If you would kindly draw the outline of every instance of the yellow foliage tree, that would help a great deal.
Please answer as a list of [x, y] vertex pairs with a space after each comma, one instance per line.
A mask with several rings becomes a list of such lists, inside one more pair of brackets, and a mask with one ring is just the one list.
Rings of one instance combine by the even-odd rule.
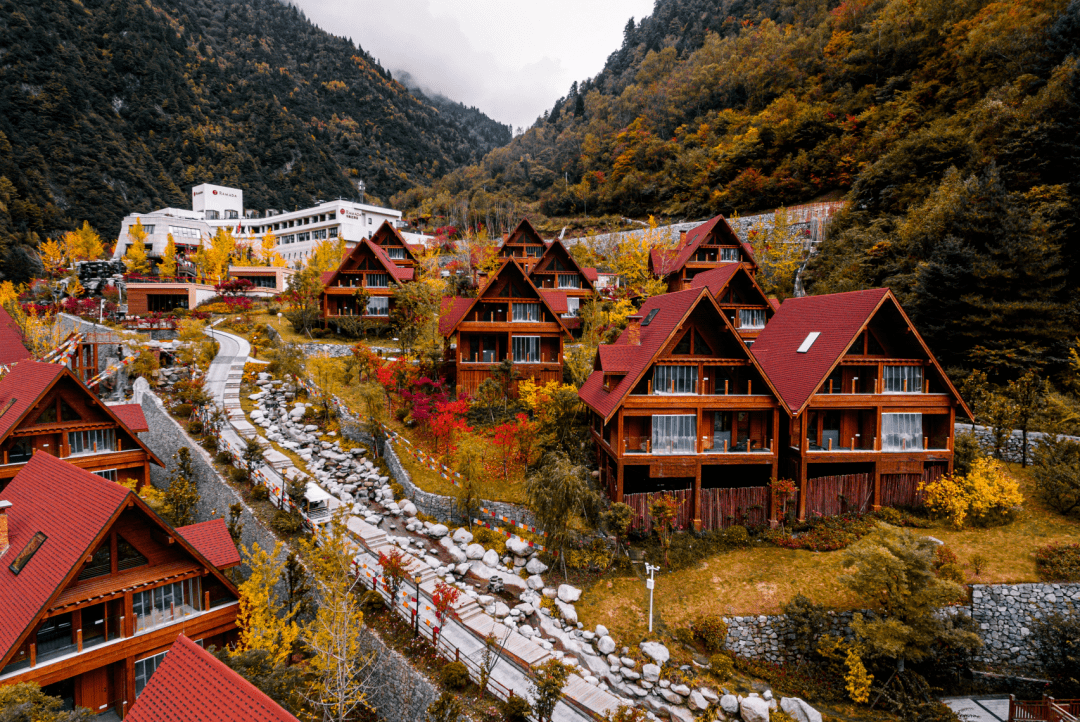
[[306, 267], [313, 270], [319, 274], [337, 269], [343, 259], [346, 247], [344, 238], [340, 237], [336, 239], [325, 239], [316, 244], [313, 252], [309, 258]]
[[85, 289], [76, 275], [71, 275], [69, 279], [66, 290], [69, 295], [76, 298], [81, 296], [85, 293]]
[[955, 528], [962, 530], [971, 519], [980, 524], [995, 518], [1007, 516], [1012, 509], [1021, 506], [1024, 500], [1017, 482], [1009, 476], [1003, 464], [989, 457], [980, 457], [973, 462], [970, 473], [965, 476], [955, 474], [943, 476], [934, 481], [920, 485], [924, 495], [924, 503], [932, 512], [948, 518]]
[[608, 257], [608, 264], [613, 272], [620, 275], [623, 287], [627, 288], [632, 295], [642, 300], [665, 293], [667, 289], [665, 282], [650, 272], [649, 265], [650, 256], [653, 250], [670, 250], [674, 245], [671, 238], [658, 229], [658, 224], [654, 217], [650, 216], [648, 229], [640, 233], [626, 234], [616, 242]]
[[748, 235], [758, 267], [757, 280], [767, 294], [774, 294], [784, 298], [792, 296], [794, 292], [795, 276], [807, 253], [807, 244], [791, 226], [789, 214], [785, 208], [777, 208], [774, 213], [771, 225], [761, 221], [752, 227]]
[[150, 269], [145, 250], [145, 239], [147, 234], [139, 219], [136, 224], [130, 227], [128, 233], [129, 245], [122, 259], [129, 273], [145, 275], [149, 273]]
[[230, 228], [225, 227], [219, 227], [208, 245], [203, 243], [196, 255], [198, 264], [201, 260], [200, 270], [206, 279], [219, 283], [226, 278], [230, 262], [237, 251], [236, 241]]
[[62, 274], [66, 267], [68, 259], [64, 243], [60, 241], [49, 239], [39, 244], [38, 253], [46, 276], [53, 278]]
[[170, 232], [167, 237], [167, 242], [159, 268], [159, 276], [166, 278], [172, 278], [176, 276], [177, 270], [177, 251], [175, 241], [173, 236]]
[[864, 704], [869, 701], [869, 695], [874, 676], [868, 673], [857, 650], [853, 646], [848, 649], [845, 661], [846, 668], [845, 679], [846, 689], [852, 701], [859, 704]]
[[40, 358], [55, 349], [60, 343], [63, 336], [63, 332], [54, 314], [46, 314], [40, 317], [35, 309], [31, 307], [29, 313], [23, 313], [20, 307], [15, 313], [9, 312], [21, 331], [24, 345], [30, 352], [34, 358]]
[[259, 265], [266, 265], [276, 267], [285, 267], [286, 261], [277, 250], [276, 245], [276, 238], [272, 231], [268, 231], [260, 240], [258, 251], [258, 257]]
[[553, 396], [561, 390], [565, 389], [576, 391], [576, 387], [568, 384], [561, 384], [556, 381], [550, 381], [543, 385], [537, 384], [531, 377], [520, 380], [518, 385], [519, 399], [533, 412], [537, 419], [543, 419], [546, 409], [550, 403]]
[[117, 483], [137, 493], [138, 496], [143, 499], [152, 510], [161, 515], [165, 512], [167, 503], [164, 492], [158, 489], [149, 483], [144, 483], [141, 489], [137, 489], [137, 480], [130, 478], [125, 478]]
[[67, 255], [73, 261], [87, 261], [100, 259], [105, 255], [105, 249], [101, 237], [85, 220], [83, 225], [75, 231], [66, 233], [63, 240]]
[[279, 559], [282, 546], [279, 541], [270, 554], [255, 542], [250, 549], [243, 549], [251, 574], [239, 587], [240, 595], [238, 619], [240, 645], [237, 651], [262, 650], [268, 653], [272, 666], [285, 663], [300, 637], [300, 629], [296, 621], [286, 614], [284, 606], [274, 593], [274, 585], [281, 579], [285, 563], [283, 559]]

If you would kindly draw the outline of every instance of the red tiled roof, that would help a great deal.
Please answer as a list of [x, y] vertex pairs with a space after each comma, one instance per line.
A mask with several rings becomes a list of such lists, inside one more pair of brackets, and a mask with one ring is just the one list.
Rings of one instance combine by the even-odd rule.
[[741, 264], [727, 263], [712, 269], [699, 273], [692, 279], [691, 288], [699, 288], [706, 287], [714, 297], [721, 292], [735, 275], [742, 268]]
[[595, 284], [598, 279], [598, 272], [596, 268], [592, 267], [585, 267], [581, 269], [583, 274], [591, 283]]
[[781, 303], [779, 299], [775, 296], [768, 296], [767, 299], [771, 307], [775, 310], [779, 310]]
[[597, 279], [597, 273], [595, 268], [588, 269], [581, 267], [570, 251], [564, 246], [560, 240], [557, 239], [549, 242], [545, 242], [546, 248], [543, 254], [531, 268], [530, 275], [543, 265], [543, 259], [547, 257], [557, 245], [562, 251], [563, 255], [572, 265], [573, 269], [577, 271], [583, 276], [590, 286], [588, 290], [595, 291], [595, 283]]
[[544, 298], [553, 312], [557, 314], [561, 314], [566, 313], [568, 308], [567, 303], [567, 295], [565, 291], [549, 290], [540, 289], [540, 293]]
[[361, 243], [366, 243], [373, 251], [390, 274], [399, 282], [413, 280], [413, 269], [398, 267], [381, 246], [370, 242], [367, 238]]
[[219, 518], [182, 527], [177, 527], [176, 531], [213, 565], [221, 570], [240, 564], [240, 554], [228, 531], [228, 527], [224, 519]]
[[31, 354], [23, 344], [21, 333], [18, 326], [6, 310], [0, 307], [0, 363], [5, 365], [31, 358]]
[[[442, 303], [442, 315], [439, 322], [439, 332], [445, 337], [450, 335], [475, 302], [481, 298], [486, 288], [490, 286], [509, 268], [515, 268], [520, 274], [522, 278], [537, 294], [541, 303], [545, 305], [555, 316], [557, 322], [565, 332], [569, 333], [566, 324], [557, 311], [552, 306], [545, 294], [533, 284], [527, 273], [517, 261], [508, 257], [497, 270], [487, 278], [478, 290], [475, 298], [464, 298], [454, 297], [452, 305], [448, 303], [448, 299], [444, 299]], [[563, 294], [563, 303], [565, 309], [565, 294]]]
[[467, 311], [475, 299], [474, 298], [452, 297], [442, 299], [441, 315], [439, 321], [439, 331], [441, 335], [446, 336], [450, 334]]
[[133, 432], [144, 432], [149, 430], [148, 424], [140, 405], [138, 404], [122, 404], [109, 406], [110, 410], [114, 413], [129, 430]]
[[638, 347], [626, 345], [613, 345], [606, 344], [598, 346], [598, 350], [601, 370], [606, 373], [619, 374], [626, 373], [632, 366], [632, 359], [636, 355]]
[[327, 271], [320, 274], [320, 282], [325, 288], [333, 278], [337, 271]]
[[57, 379], [66, 369], [61, 365], [24, 360], [13, 366], [0, 382], [0, 439], [4, 438], [26, 412], [31, 409], [41, 396]]
[[[0, 558], [0, 659], [4, 658], [68, 575], [88, 554], [95, 539], [132, 493], [128, 489], [45, 453], [37, 452], [12, 480], [0, 497], [13, 505], [7, 510], [10, 546]], [[10, 570], [10, 564], [38, 531], [48, 537], [17, 575]]]
[[[890, 293], [889, 289], [872, 289], [861, 291], [786, 299], [750, 348], [753, 354], [793, 414], [799, 413], [855, 339], [863, 326]], [[820, 334], [806, 353], [797, 353], [798, 349], [813, 331]]]
[[674, 249], [653, 249], [650, 253], [650, 264], [655, 275], [664, 276], [678, 271], [686, 264], [705, 238], [719, 225], [721, 234], [727, 237], [730, 242], [739, 244], [749, 262], [756, 263], [752, 249], [746, 242], [742, 241], [726, 222], [721, 214], [688, 231], [686, 235]]
[[129, 722], [263, 722], [297, 722], [296, 718], [241, 676], [184, 635], [180, 635], [163, 659], [126, 717]]

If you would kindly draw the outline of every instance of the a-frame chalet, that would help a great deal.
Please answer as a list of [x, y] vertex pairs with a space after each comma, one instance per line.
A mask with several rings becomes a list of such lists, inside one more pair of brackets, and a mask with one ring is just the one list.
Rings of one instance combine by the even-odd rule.
[[148, 429], [141, 407], [134, 404], [106, 405], [69, 369], [61, 365], [26, 360], [16, 363], [0, 382], [0, 491], [35, 454], [42, 453], [65, 459], [74, 465], [116, 482], [133, 478], [139, 487], [149, 481], [149, 464], [164, 465], [136, 434]]
[[671, 491], [680, 502], [680, 524], [697, 528], [713, 529], [734, 524], [763, 524], [776, 514], [769, 506], [768, 481], [777, 474], [781, 408], [776, 393], [736, 329], [706, 289], [691, 289], [648, 299], [614, 344], [600, 345], [593, 371], [578, 394], [592, 412], [592, 433], [597, 449], [601, 480], [613, 501], [624, 501], [634, 507], [639, 524], [644, 519], [650, 492]]
[[388, 221], [384, 221], [370, 239], [372, 243], [382, 248], [388, 258], [400, 268], [413, 268], [418, 264], [417, 256], [423, 249], [422, 244], [409, 244], [399, 231]]
[[529, 275], [535, 286], [543, 291], [557, 291], [565, 297], [566, 311], [561, 313], [568, 327], [572, 329], [579, 327], [578, 313], [582, 303], [596, 294], [597, 269], [581, 267], [559, 239], [548, 243], [540, 259], [528, 269]]
[[[348, 252], [336, 271], [323, 275], [324, 288], [320, 295], [320, 306], [324, 323], [332, 323], [338, 318], [359, 316], [375, 322], [387, 322], [393, 303], [392, 295], [395, 288], [414, 279], [415, 269], [398, 266], [387, 254], [385, 249], [368, 239], [362, 239]], [[361, 306], [359, 296], [362, 290], [368, 294], [367, 304]]]
[[[563, 300], [561, 308], [565, 310], [565, 297], [557, 291], [543, 291], [534, 285], [522, 267], [514, 260], [507, 259], [478, 292], [475, 298], [445, 298], [438, 329], [445, 340], [445, 360], [453, 371], [459, 393], [475, 394], [483, 380], [493, 377], [492, 370], [506, 360], [511, 361], [520, 379], [531, 378], [541, 384], [562, 380], [563, 342], [569, 331], [562, 318], [558, 301]], [[456, 347], [452, 342], [456, 335]]]
[[513, 258], [523, 265], [528, 270], [539, 261], [547, 248], [547, 244], [543, 241], [528, 219], [523, 218], [513, 230], [503, 238], [498, 250], [498, 257], [503, 258]]
[[751, 345], [773, 316], [780, 303], [776, 299], [768, 298], [755, 279], [743, 264], [728, 263], [695, 275], [691, 283], [692, 288], [707, 288], [747, 344]]
[[724, 264], [742, 264], [751, 275], [756, 274], [757, 266], [751, 247], [740, 239], [721, 214], [686, 232], [674, 249], [654, 249], [649, 256], [650, 272], [666, 281], [669, 293], [688, 289], [696, 275]]
[[0, 494], [0, 685], [35, 681], [46, 693], [99, 713], [110, 709], [123, 719], [180, 633], [208, 645], [223, 646], [234, 638], [239, 591], [221, 570], [240, 564], [239, 555], [222, 518], [175, 530], [163, 521], [133, 491], [39, 451]]
[[758, 337], [751, 351], [777, 389], [791, 420], [781, 433], [782, 475], [798, 481], [798, 517], [916, 504], [919, 483], [952, 471], [954, 426], [958, 414], [971, 418], [969, 410], [889, 288], [787, 299]]

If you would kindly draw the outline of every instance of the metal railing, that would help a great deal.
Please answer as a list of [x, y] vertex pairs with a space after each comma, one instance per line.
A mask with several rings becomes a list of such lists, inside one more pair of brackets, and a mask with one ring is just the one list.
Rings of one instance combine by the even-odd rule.
[[1041, 700], [1025, 701], [1017, 701], [1014, 695], [1009, 696], [1009, 711], [1008, 722], [1078, 722], [1080, 718], [1080, 700], [1056, 700], [1052, 697], [1044, 696]]

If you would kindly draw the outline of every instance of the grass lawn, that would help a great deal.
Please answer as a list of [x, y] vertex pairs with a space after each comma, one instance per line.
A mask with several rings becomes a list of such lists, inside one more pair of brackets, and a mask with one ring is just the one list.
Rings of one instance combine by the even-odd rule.
[[[780, 613], [782, 605], [800, 593], [821, 604], [841, 610], [856, 607], [858, 602], [839, 582], [842, 552], [812, 552], [759, 544], [748, 549], [732, 551], [709, 557], [694, 568], [658, 574], [654, 600], [656, 615], [670, 632], [706, 613], [741, 615]], [[1012, 464], [1009, 469], [1019, 481], [1026, 500], [1019, 518], [1008, 526], [958, 531], [939, 521], [930, 529], [913, 531], [941, 539], [957, 555], [970, 583], [1017, 583], [1038, 581], [1034, 556], [1037, 548], [1053, 542], [1080, 542], [1080, 519], [1062, 517], [1034, 498], [1029, 473]], [[604, 576], [589, 588], [575, 607], [586, 628], [603, 623], [623, 645], [639, 641], [647, 631], [648, 595], [642, 577], [631, 575]], [[970, 560], [979, 554], [988, 561], [980, 576], [976, 578]]]

